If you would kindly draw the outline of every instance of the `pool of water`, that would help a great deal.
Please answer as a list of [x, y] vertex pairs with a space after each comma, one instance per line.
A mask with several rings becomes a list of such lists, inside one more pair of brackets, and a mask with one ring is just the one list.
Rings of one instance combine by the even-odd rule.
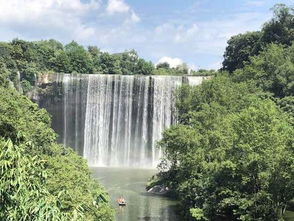
[[[111, 198], [111, 202], [116, 212], [116, 221], [135, 221], [139, 220], [150, 221], [179, 221], [181, 220], [176, 213], [177, 202], [165, 197], [153, 195], [146, 192], [145, 186], [149, 178], [156, 173], [156, 170], [146, 169], [110, 168], [91, 168], [92, 171], [95, 178], [99, 180], [102, 185], [106, 188]], [[121, 195], [127, 200], [127, 206], [123, 207], [118, 206], [116, 201]]]

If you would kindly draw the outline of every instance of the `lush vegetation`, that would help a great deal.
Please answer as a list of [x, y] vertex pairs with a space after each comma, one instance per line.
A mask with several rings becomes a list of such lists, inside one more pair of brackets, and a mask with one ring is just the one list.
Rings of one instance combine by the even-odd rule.
[[274, 18], [266, 24], [261, 31], [234, 36], [229, 40], [225, 55], [223, 70], [228, 70], [217, 73], [215, 77], [196, 87], [184, 86], [178, 91], [177, 107], [179, 118], [179, 124], [172, 127], [164, 132], [163, 137], [159, 144], [165, 151], [163, 160], [159, 166], [160, 171], [152, 185], [163, 184], [169, 187], [174, 195], [179, 198], [187, 216], [199, 220], [281, 220], [290, 202], [294, 197], [294, 123], [293, 119], [294, 73], [294, 47], [292, 39], [294, 35], [294, 20], [293, 9], [282, 5], [276, 5], [274, 9]]
[[174, 68], [169, 66], [171, 65], [170, 64], [166, 62], [164, 62], [156, 65], [156, 69], [153, 72], [153, 74], [158, 75], [183, 75], [188, 74], [189, 70], [187, 65], [185, 64], [180, 65]]
[[138, 57], [137, 51], [132, 50], [117, 54], [110, 54], [106, 52], [101, 52], [96, 46], [89, 46], [86, 50], [84, 47], [73, 41], [66, 46], [55, 40], [48, 40], [31, 42], [15, 39], [8, 43], [4, 42], [0, 42], [0, 66], [8, 70], [10, 79], [17, 84], [21, 81], [20, 83], [27, 92], [30, 88], [35, 83], [38, 73], [45, 72], [74, 73], [93, 74], [91, 73], [112, 74], [137, 74], [148, 75], [152, 73], [154, 69], [154, 67], [152, 63]]
[[188, 65], [184, 63], [175, 67], [170, 67], [169, 63], [165, 62], [164, 62], [156, 65], [156, 67], [152, 73], [152, 74], [157, 75], [183, 75], [202, 76], [212, 76], [216, 74], [217, 73], [216, 70], [212, 70], [200, 69], [196, 71], [196, 70], [189, 69]]
[[112, 54], [100, 51], [96, 46], [90, 46], [86, 48], [74, 41], [65, 45], [53, 39], [49, 40], [37, 41], [31, 42], [18, 39], [15, 39], [10, 42], [0, 42], [0, 67], [1, 73], [7, 73], [9, 78], [15, 85], [17, 89], [25, 94], [32, 89], [40, 73], [62, 73], [101, 74], [143, 75], [183, 75], [208, 76], [215, 75], [216, 71], [203, 69], [196, 71], [191, 69], [184, 63], [174, 68], [167, 63], [160, 63], [155, 66], [152, 62], [140, 58], [135, 50], [127, 51], [120, 53]]
[[200, 75], [207, 75], [214, 74], [214, 72], [202, 70], [198, 71], [190, 71], [186, 64], [182, 64], [175, 68], [171, 68], [168, 63], [164, 63], [158, 64], [155, 69], [154, 64], [139, 57], [135, 50], [128, 51], [121, 53], [112, 54], [100, 51], [96, 46], [90, 46], [86, 49], [81, 45], [74, 41], [65, 45], [53, 39], [49, 40], [31, 42], [15, 39], [10, 42], [0, 42], [0, 68], [2, 73], [7, 72], [10, 79], [20, 91], [26, 92], [30, 91], [35, 84], [38, 74], [46, 72], [70, 73], [93, 74], [93, 73], [104, 74], [143, 75], [183, 75], [187, 74]]
[[202, 70], [190, 72], [185, 64], [172, 68], [166, 63], [158, 64], [155, 68], [152, 63], [139, 58], [135, 51], [113, 54], [102, 52], [96, 47], [91, 46], [86, 49], [75, 42], [64, 45], [54, 40], [31, 42], [16, 39], [9, 43], [0, 42], [0, 220], [113, 220], [113, 212], [108, 203], [108, 196], [100, 185], [93, 180], [85, 161], [71, 150], [56, 143], [56, 135], [50, 127], [50, 118], [45, 110], [40, 109], [26, 97], [21, 95], [14, 87], [12, 83], [27, 93], [35, 83], [38, 73], [47, 72], [120, 74], [157, 74], [182, 75], [189, 74], [206, 76], [215, 75], [212, 79], [205, 81], [201, 86], [193, 87], [185, 85], [179, 89], [177, 102], [178, 118], [179, 123], [166, 130], [159, 144], [164, 150], [164, 158], [159, 166], [160, 172], [150, 185], [161, 184], [169, 187], [170, 191], [181, 201], [186, 217], [197, 220], [241, 220], [245, 221], [258, 220], [282, 220], [294, 197], [294, 41], [294, 9], [283, 5], [277, 5], [273, 8], [274, 17], [263, 26], [262, 30], [238, 35], [231, 38], [225, 51], [222, 71], [218, 72]]
[[249, 60], [251, 56], [258, 55], [269, 43], [280, 44], [286, 46], [292, 45], [292, 43], [294, 40], [294, 19], [293, 8], [287, 6], [282, 4], [276, 4], [272, 9], [274, 13], [274, 17], [268, 22], [264, 24], [261, 31], [249, 32], [232, 37], [228, 42], [228, 45], [224, 54], [223, 69], [232, 72], [237, 69], [242, 68]]
[[44, 109], [40, 109], [26, 97], [20, 94], [11, 85], [7, 79], [8, 73], [3, 72], [0, 76], [0, 191], [0, 220], [94, 220], [99, 220], [103, 221], [113, 220], [113, 212], [108, 203], [108, 196], [102, 187], [92, 179], [87, 163], [70, 149], [59, 145], [55, 141], [57, 136], [50, 127], [50, 118], [48, 114]]

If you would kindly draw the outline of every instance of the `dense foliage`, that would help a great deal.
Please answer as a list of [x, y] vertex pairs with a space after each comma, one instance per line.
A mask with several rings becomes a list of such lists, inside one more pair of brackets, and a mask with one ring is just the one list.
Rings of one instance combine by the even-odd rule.
[[44, 217], [44, 220], [57, 220], [66, 218], [66, 214], [62, 214], [57, 204], [59, 199], [50, 194], [44, 186], [46, 177], [43, 172], [44, 166], [42, 161], [36, 157], [33, 157], [24, 153], [25, 149], [31, 146], [29, 143], [23, 143], [18, 145], [14, 145], [11, 140], [0, 139], [0, 173], [1, 177], [0, 182], [0, 220], [40, 220]]
[[38, 73], [43, 72], [79, 73], [88, 74], [96, 73], [107, 74], [138, 74], [147, 75], [152, 74], [154, 67], [152, 63], [146, 61], [138, 56], [137, 52], [133, 50], [122, 53], [114, 54], [110, 54], [106, 52], [101, 52], [96, 46], [89, 46], [86, 50], [84, 47], [73, 41], [66, 46], [55, 40], [50, 40], [30, 42], [17, 39], [15, 39], [8, 43], [4, 42], [0, 42], [0, 67], [5, 68], [9, 72], [10, 78], [14, 83], [22, 85], [25, 92], [30, 90], [34, 84]]
[[175, 191], [185, 207], [192, 208], [195, 217], [201, 217], [210, 220], [220, 220], [225, 217], [230, 220], [276, 220], [280, 213], [284, 212], [288, 201], [294, 197], [293, 187], [294, 175], [293, 165], [294, 161], [293, 137], [294, 131], [287, 118], [270, 99], [263, 99], [265, 95], [253, 87], [242, 83], [234, 83], [227, 77], [220, 76], [206, 82], [200, 87], [193, 88], [185, 87], [181, 89], [178, 105], [180, 113], [180, 124], [166, 130], [160, 143], [165, 150], [165, 160], [161, 164], [162, 171], [159, 175], [163, 183]]
[[274, 8], [275, 16], [271, 21], [265, 24], [261, 31], [236, 36], [229, 40], [225, 55], [224, 68], [230, 72], [219, 72], [211, 79], [196, 87], [184, 86], [179, 89], [177, 101], [178, 118], [179, 124], [168, 129], [163, 133], [163, 137], [159, 144], [164, 150], [164, 158], [159, 166], [160, 171], [152, 185], [161, 184], [168, 186], [174, 195], [179, 198], [187, 216], [196, 220], [269, 220], [273, 221], [282, 220], [289, 203], [294, 197], [294, 120], [293, 116], [294, 76], [294, 47], [292, 41], [294, 28], [293, 23], [293, 10], [283, 5], [278, 5]]
[[174, 68], [175, 67], [170, 67], [170, 64], [166, 62], [164, 62], [156, 65], [156, 69], [154, 70], [153, 74], [158, 75], [185, 75], [189, 73], [189, 70], [187, 65], [186, 64], [178, 65], [178, 66]]
[[243, 67], [245, 63], [249, 61], [250, 56], [258, 55], [268, 44], [272, 43], [277, 44], [281, 44], [287, 46], [291, 45], [294, 38], [294, 9], [283, 4], [278, 4], [273, 7], [274, 16], [269, 22], [265, 23], [261, 31], [253, 32], [248, 32], [244, 34], [240, 34], [236, 36], [234, 36], [228, 41], [228, 45], [226, 49], [224, 54], [223, 69], [232, 72], [235, 70]]
[[[165, 184], [181, 202], [187, 217], [198, 220], [267, 220], [271, 221], [282, 220], [290, 200], [294, 199], [294, 25], [293, 8], [277, 4], [273, 9], [274, 17], [264, 25], [261, 31], [245, 33], [232, 37], [228, 42], [224, 57], [223, 69], [228, 72], [200, 71], [191, 73], [195, 75], [216, 75], [212, 79], [205, 81], [201, 86], [193, 87], [185, 85], [179, 89], [177, 102], [178, 124], [165, 131], [159, 145], [164, 149], [164, 158], [159, 166], [161, 170], [153, 184]], [[50, 127], [50, 118], [46, 112], [40, 109], [27, 98], [19, 94], [13, 87], [11, 81], [20, 89], [28, 92], [34, 84], [38, 73], [46, 71], [115, 74], [163, 74], [176, 75], [189, 73], [187, 66], [182, 65], [172, 69], [167, 63], [158, 64], [155, 69], [152, 63], [144, 61], [133, 51], [111, 55], [91, 46], [86, 49], [74, 41], [64, 46], [56, 40], [29, 42], [16, 39], [9, 43], [0, 43], [0, 220], [113, 220], [113, 215], [108, 203], [108, 197], [103, 188], [92, 179], [86, 162], [71, 150], [55, 143], [56, 135]]]
[[53, 39], [49, 40], [31, 42], [18, 39], [15, 39], [10, 42], [0, 42], [0, 67], [1, 73], [8, 73], [8, 76], [15, 85], [17, 89], [25, 94], [32, 89], [35, 84], [39, 73], [50, 72], [64, 73], [99, 74], [111, 74], [134, 75], [187, 75], [185, 74], [205, 76], [215, 74], [214, 70], [201, 70], [197, 71], [189, 69], [185, 63], [173, 68], [167, 63], [160, 63], [155, 68], [153, 64], [139, 57], [135, 50], [126, 51], [122, 53], [112, 54], [100, 51], [96, 46], [90, 46], [86, 49], [81, 45], [74, 41], [65, 45]]
[[55, 143], [56, 135], [50, 127], [50, 118], [45, 110], [39, 108], [26, 97], [19, 94], [1, 74], [0, 97], [0, 220], [7, 220], [113, 220], [113, 214], [108, 202], [108, 197], [103, 188], [92, 179], [86, 161], [74, 153], [71, 149], [63, 147]]
[[156, 67], [152, 73], [152, 74], [157, 75], [183, 75], [202, 76], [212, 76], [216, 74], [217, 73], [216, 70], [211, 70], [201, 69], [197, 70], [189, 69], [188, 65], [184, 63], [175, 67], [170, 67], [170, 64], [166, 62], [164, 62], [156, 65]]
[[235, 81], [253, 81], [256, 85], [264, 90], [272, 93], [276, 97], [282, 98], [286, 96], [290, 96], [294, 94], [294, 45], [287, 47], [280, 45], [274, 44], [270, 44], [257, 56], [250, 58], [250, 62], [242, 69], [236, 70], [233, 74]]

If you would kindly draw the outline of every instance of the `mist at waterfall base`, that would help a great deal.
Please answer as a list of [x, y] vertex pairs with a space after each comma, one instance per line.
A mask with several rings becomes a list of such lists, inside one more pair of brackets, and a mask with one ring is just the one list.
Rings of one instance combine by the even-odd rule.
[[58, 99], [43, 97], [39, 101], [39, 105], [47, 110], [52, 115], [52, 126], [59, 136], [59, 142], [74, 149], [82, 156], [87, 159], [91, 167], [124, 167], [147, 168], [155, 168], [159, 162], [162, 154], [162, 150], [156, 146], [157, 141], [161, 138], [163, 130], [176, 123], [175, 92], [178, 87], [184, 83], [192, 85], [199, 85], [205, 77], [176, 76], [139, 76], [117, 75], [95, 75], [73, 74], [57, 74], [54, 82], [57, 86], [56, 91], [59, 91]]

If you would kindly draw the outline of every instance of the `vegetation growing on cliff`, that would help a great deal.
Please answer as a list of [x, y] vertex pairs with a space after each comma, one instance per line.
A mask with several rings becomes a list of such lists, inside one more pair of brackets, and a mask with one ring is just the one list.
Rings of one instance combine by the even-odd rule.
[[103, 188], [91, 178], [89, 169], [85, 160], [75, 154], [71, 149], [60, 146], [55, 141], [56, 135], [50, 127], [50, 118], [48, 114], [44, 109], [40, 109], [26, 97], [17, 92], [2, 75], [0, 89], [0, 220], [7, 220], [113, 220], [113, 212], [108, 203], [108, 196]]
[[276, 5], [274, 9], [274, 18], [263, 26], [262, 31], [235, 36], [228, 42], [223, 69], [230, 72], [219, 72], [213, 79], [205, 81], [201, 86], [194, 87], [184, 86], [178, 91], [177, 107], [179, 115], [179, 124], [172, 127], [164, 132], [163, 138], [158, 144], [165, 150], [163, 162], [158, 167], [162, 170], [158, 175], [156, 183], [164, 184], [171, 188], [181, 201], [188, 214], [198, 220], [281, 220], [290, 200], [294, 198], [293, 182], [294, 178], [294, 138], [293, 118], [294, 72], [293, 34], [294, 30], [293, 9], [282, 5]]

